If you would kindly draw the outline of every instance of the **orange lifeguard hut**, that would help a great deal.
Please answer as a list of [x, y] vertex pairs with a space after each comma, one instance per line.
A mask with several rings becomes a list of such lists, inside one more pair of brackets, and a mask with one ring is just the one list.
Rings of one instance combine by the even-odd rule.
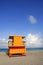
[[26, 51], [25, 44], [24, 43], [26, 42], [21, 40], [26, 37], [24, 36], [9, 36], [8, 46], [9, 50], [8, 52], [9, 56], [14, 55], [19, 55], [17, 54], [26, 55]]

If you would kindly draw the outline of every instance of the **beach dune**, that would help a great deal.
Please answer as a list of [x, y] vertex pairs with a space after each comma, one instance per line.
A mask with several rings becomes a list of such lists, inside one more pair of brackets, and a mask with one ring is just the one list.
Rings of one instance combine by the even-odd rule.
[[30, 50], [32, 51], [27, 51], [26, 56], [22, 56], [14, 57], [10, 57], [4, 52], [0, 52], [0, 65], [43, 65], [43, 50]]

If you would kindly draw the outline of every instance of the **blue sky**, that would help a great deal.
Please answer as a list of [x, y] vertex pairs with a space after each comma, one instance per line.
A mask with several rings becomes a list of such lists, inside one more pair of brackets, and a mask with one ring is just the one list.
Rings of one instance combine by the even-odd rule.
[[[0, 0], [0, 38], [6, 38], [7, 39], [9, 35], [23, 35], [27, 36], [29, 33], [34, 34], [42, 33], [40, 34], [43, 39], [43, 0]], [[34, 22], [35, 22], [35, 23], [34, 24]]]

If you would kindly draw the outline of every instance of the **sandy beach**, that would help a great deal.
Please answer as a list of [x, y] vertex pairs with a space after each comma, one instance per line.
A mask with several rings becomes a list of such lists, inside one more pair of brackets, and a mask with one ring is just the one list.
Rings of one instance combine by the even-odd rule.
[[43, 50], [33, 50], [31, 51], [27, 51], [26, 56], [22, 56], [14, 57], [10, 57], [4, 52], [0, 52], [0, 65], [43, 65]]

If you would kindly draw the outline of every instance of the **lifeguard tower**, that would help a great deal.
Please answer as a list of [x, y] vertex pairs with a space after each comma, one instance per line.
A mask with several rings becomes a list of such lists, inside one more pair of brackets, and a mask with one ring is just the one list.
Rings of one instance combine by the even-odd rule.
[[9, 36], [8, 46], [9, 50], [8, 52], [9, 56], [14, 55], [26, 55], [26, 51], [25, 44], [24, 45], [25, 41], [21, 40], [25, 38], [25, 36]]

